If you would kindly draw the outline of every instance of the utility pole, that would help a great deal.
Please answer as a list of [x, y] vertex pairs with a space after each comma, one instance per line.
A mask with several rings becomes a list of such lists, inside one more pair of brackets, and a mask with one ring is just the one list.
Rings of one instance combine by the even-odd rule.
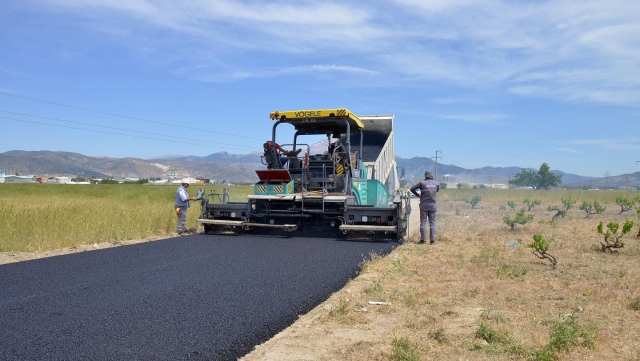
[[443, 158], [438, 156], [438, 152], [439, 153], [441, 154], [442, 152], [438, 150], [436, 150], [436, 154], [435, 157], [433, 157], [435, 160], [435, 179], [437, 180], [437, 171], [438, 159], [441, 158], [439, 159]]
[[610, 173], [608, 170], [605, 174], [605, 189], [608, 189], [608, 178]]

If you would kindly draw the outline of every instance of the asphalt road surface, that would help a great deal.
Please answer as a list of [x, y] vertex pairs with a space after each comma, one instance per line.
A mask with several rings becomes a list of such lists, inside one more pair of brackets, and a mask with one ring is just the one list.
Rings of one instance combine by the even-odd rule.
[[182, 237], [3, 265], [0, 266], [0, 360], [235, 360], [287, 327], [301, 315], [309, 311], [345, 285], [347, 281], [356, 275], [360, 263], [372, 253], [388, 254], [397, 243], [352, 242], [318, 238], [284, 238], [256, 236], [221, 236], [196, 234]]

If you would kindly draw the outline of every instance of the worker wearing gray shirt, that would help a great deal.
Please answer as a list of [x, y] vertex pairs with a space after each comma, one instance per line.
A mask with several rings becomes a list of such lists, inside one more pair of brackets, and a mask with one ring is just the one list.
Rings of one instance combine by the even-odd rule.
[[[410, 191], [415, 195], [420, 198], [420, 243], [425, 243], [426, 237], [426, 223], [428, 218], [430, 231], [429, 233], [430, 244], [435, 244], [436, 220], [437, 207], [436, 198], [436, 194], [439, 190], [439, 183], [434, 180], [434, 175], [429, 171], [425, 171], [425, 180], [421, 181], [410, 188]], [[420, 188], [420, 193], [415, 192]]]

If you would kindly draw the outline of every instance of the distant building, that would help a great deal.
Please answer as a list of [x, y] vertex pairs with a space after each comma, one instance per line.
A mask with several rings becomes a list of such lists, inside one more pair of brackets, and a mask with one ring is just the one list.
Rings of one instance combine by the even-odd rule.
[[53, 179], [52, 179], [54, 183], [66, 184], [71, 182], [71, 178], [70, 177], [60, 176], [58, 177], [53, 177]]
[[186, 179], [188, 180], [190, 184], [196, 184], [198, 183], [196, 179], [186, 177], [188, 178], [176, 179], [171, 181], [172, 184], [181, 184], [182, 179]]
[[32, 176], [22, 176], [8, 175], [10, 176], [5, 176], [3, 177], [4, 181], [4, 183], [32, 183], [36, 182], [36, 178]]

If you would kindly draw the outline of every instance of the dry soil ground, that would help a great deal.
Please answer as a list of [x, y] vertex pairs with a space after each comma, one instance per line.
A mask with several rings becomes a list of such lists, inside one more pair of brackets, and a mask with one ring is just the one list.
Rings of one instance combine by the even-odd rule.
[[[627, 217], [635, 221], [635, 214], [617, 214], [616, 205], [610, 205], [605, 213], [586, 220], [584, 212], [575, 209], [552, 225], [546, 203], [538, 206], [531, 212], [535, 217], [533, 222], [510, 229], [501, 218], [510, 211], [500, 209], [506, 202], [482, 202], [474, 209], [464, 202], [446, 201], [440, 203], [438, 217], [438, 242], [435, 246], [417, 244], [418, 212], [412, 212], [409, 241], [384, 258], [375, 257], [372, 262], [363, 262], [361, 274], [309, 313], [301, 316], [294, 324], [244, 357], [241, 361], [272, 360], [517, 360], [537, 359], [533, 350], [543, 350], [563, 330], [573, 337], [565, 349], [553, 352], [559, 360], [640, 360], [640, 250], [640, 240], [635, 239], [638, 225], [627, 235], [625, 247], [613, 254], [600, 252], [599, 246], [602, 236], [595, 231], [598, 222], [623, 222]], [[0, 255], [0, 264], [145, 241], [112, 242], [32, 254], [12, 253]], [[557, 270], [553, 270], [549, 262], [536, 258], [528, 247], [534, 233], [542, 234], [550, 243], [549, 252], [558, 258]], [[577, 317], [573, 323], [568, 322], [570, 314]]]

